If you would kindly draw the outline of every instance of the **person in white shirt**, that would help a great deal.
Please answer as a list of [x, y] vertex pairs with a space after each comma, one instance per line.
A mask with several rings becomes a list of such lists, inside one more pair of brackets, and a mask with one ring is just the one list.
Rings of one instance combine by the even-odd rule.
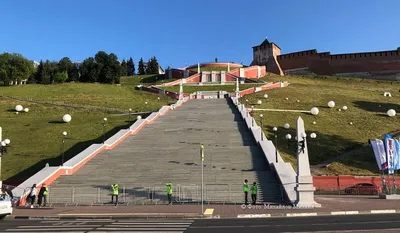
[[33, 208], [33, 206], [35, 202], [37, 191], [36, 184], [34, 184], [31, 188], [30, 192], [28, 196], [28, 197], [30, 201], [30, 208]]

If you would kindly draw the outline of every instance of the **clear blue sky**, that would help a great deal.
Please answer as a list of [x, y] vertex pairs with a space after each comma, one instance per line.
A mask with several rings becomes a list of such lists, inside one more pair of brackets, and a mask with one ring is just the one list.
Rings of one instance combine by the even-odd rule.
[[320, 52], [329, 51], [333, 53], [341, 53], [397, 49], [400, 44], [400, 0], [252, 0], [248, 1], [230, 0], [106, 0], [1, 0], [0, 5], [0, 52], [18, 52], [30, 59], [37, 60], [43, 59], [58, 60], [67, 55], [74, 61], [83, 60], [101, 50], [115, 53], [120, 59], [132, 56], [136, 62], [142, 57], [146, 60], [154, 55], [164, 67], [172, 64], [175, 68], [200, 62], [213, 61], [216, 56], [221, 61], [231, 61], [248, 64], [252, 61], [252, 47], [262, 42], [265, 37], [279, 45], [284, 53], [316, 48]]

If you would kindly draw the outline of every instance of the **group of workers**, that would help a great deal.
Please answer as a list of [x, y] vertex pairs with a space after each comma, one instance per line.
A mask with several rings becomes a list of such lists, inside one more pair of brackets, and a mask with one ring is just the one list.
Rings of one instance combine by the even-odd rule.
[[[114, 202], [114, 196], [116, 200], [115, 205], [118, 205], [119, 188], [118, 184], [112, 184], [111, 187], [112, 191], [111, 200], [112, 205]], [[257, 195], [258, 187], [255, 181], [250, 188], [251, 194], [252, 204], [255, 205], [257, 200]], [[245, 205], [248, 205], [248, 197], [249, 189], [248, 180], [246, 179], [243, 184], [243, 191], [245, 198]], [[172, 194], [173, 192], [171, 183], [167, 183], [166, 186], [166, 191], [168, 199], [168, 204], [171, 205], [172, 203]]]

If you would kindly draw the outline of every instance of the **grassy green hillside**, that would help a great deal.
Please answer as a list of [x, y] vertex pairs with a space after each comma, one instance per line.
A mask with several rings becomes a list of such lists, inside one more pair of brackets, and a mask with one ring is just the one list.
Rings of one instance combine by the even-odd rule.
[[[378, 172], [372, 150], [367, 143], [369, 139], [382, 138], [384, 133], [400, 131], [400, 124], [399, 115], [392, 118], [386, 116], [387, 110], [394, 109], [400, 114], [400, 82], [394, 82], [356, 79], [352, 78], [322, 78], [291, 76], [280, 77], [274, 76], [272, 77], [263, 77], [264, 81], [272, 82], [281, 81], [289, 81], [290, 85], [285, 88], [275, 89], [246, 96], [242, 98], [243, 104], [247, 98], [249, 106], [253, 105], [257, 108], [274, 109], [309, 110], [313, 107], [318, 107], [320, 111], [318, 116], [304, 113], [256, 111], [255, 116], [258, 122], [260, 112], [264, 115], [263, 120], [264, 130], [268, 138], [273, 138], [273, 126], [278, 127], [279, 135], [278, 147], [285, 160], [295, 164], [294, 151], [288, 148], [288, 144], [285, 136], [288, 132], [294, 136], [296, 120], [300, 115], [304, 120], [307, 133], [315, 132], [318, 136], [315, 144], [309, 141], [310, 163], [315, 165], [346, 152], [349, 154], [340, 159], [335, 160], [329, 167], [315, 172], [315, 174], [341, 174], [370, 175]], [[337, 104], [334, 108], [328, 108], [327, 103], [332, 100]], [[393, 98], [382, 96], [385, 91], [392, 92]], [[291, 127], [287, 130], [283, 128], [284, 123], [289, 123]], [[344, 106], [348, 106], [348, 111], [338, 110]], [[262, 105], [256, 105], [259, 99], [263, 100]], [[263, 96], [266, 92], [269, 96], [266, 100]]]
[[[0, 87], [0, 125], [3, 129], [3, 138], [10, 138], [11, 144], [7, 155], [3, 156], [2, 167], [2, 180], [22, 181], [42, 168], [48, 163], [52, 165], [59, 165], [61, 161], [62, 148], [61, 137], [63, 130], [68, 132], [67, 140], [65, 145], [66, 153], [66, 160], [75, 155], [93, 143], [103, 141], [103, 118], [107, 117], [107, 137], [112, 135], [120, 129], [128, 127], [130, 117], [110, 114], [104, 108], [127, 113], [129, 108], [134, 112], [141, 112], [156, 111], [163, 105], [167, 105], [175, 101], [169, 98], [141, 91], [136, 91], [124, 85], [84, 84], [74, 84], [70, 83], [57, 85], [29, 85], [5, 87]], [[14, 108], [18, 104], [30, 109], [28, 113], [15, 114]], [[71, 114], [73, 120], [67, 124], [61, 122], [63, 114]], [[40, 101], [37, 103], [10, 99], [8, 96], [25, 100]], [[57, 106], [63, 104], [69, 107]]]

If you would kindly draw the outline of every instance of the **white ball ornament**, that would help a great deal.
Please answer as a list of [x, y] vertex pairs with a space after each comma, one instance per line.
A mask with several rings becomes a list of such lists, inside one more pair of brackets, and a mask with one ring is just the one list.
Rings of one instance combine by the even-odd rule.
[[393, 109], [391, 109], [387, 111], [387, 115], [390, 117], [394, 117], [396, 115], [396, 111]]
[[29, 112], [29, 110], [30, 109], [26, 108], [25, 107], [24, 112], [28, 113], [26, 112]]
[[315, 125], [316, 123], [314, 120], [313, 124]]
[[343, 106], [342, 109], [346, 111], [348, 108], [347, 106]]
[[348, 123], [351, 125], [353, 125], [353, 122]]
[[268, 94], [264, 94], [264, 98], [267, 99], [268, 98]]
[[311, 110], [311, 114], [314, 115], [318, 115], [319, 113], [319, 109], [317, 107], [313, 107]]
[[285, 123], [284, 126], [285, 129], [289, 129], [290, 127], [291, 126], [287, 123]]
[[141, 120], [142, 118], [139, 114], [137, 117], [137, 120]]
[[286, 100], [289, 100], [289, 98], [286, 98]]
[[17, 116], [19, 113], [20, 112], [16, 112]]
[[341, 109], [338, 109], [338, 111], [341, 111]]
[[333, 101], [329, 101], [328, 103], [328, 107], [333, 108], [335, 106], [335, 102]]
[[259, 99], [257, 102], [258, 105], [261, 105], [262, 103], [261, 99], [260, 101]]
[[65, 114], [62, 119], [64, 119], [62, 120], [66, 123], [69, 123], [70, 122], [72, 118], [71, 115], [67, 114]]
[[15, 108], [16, 111], [19, 112], [23, 110], [23, 107], [21, 105], [17, 105]]

